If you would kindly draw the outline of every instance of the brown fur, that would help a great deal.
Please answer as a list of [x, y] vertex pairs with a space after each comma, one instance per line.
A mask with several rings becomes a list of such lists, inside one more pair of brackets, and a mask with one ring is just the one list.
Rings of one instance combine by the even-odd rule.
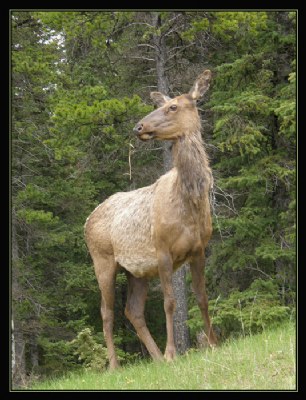
[[151, 96], [160, 107], [141, 120], [134, 129], [142, 140], [173, 140], [173, 168], [151, 185], [134, 191], [115, 194], [99, 205], [87, 219], [85, 226], [85, 239], [94, 263], [95, 271], [102, 297], [102, 304], [101, 308], [104, 332], [111, 369], [118, 366], [113, 340], [113, 331], [115, 283], [116, 273], [121, 266], [127, 271], [128, 281], [128, 297], [125, 313], [135, 328], [138, 335], [154, 359], [162, 359], [162, 355], [149, 332], [144, 319], [144, 310], [149, 278], [159, 275], [164, 295], [164, 304], [167, 328], [167, 342], [164, 357], [171, 361], [175, 355], [175, 348], [173, 336], [173, 314], [175, 306], [172, 284], [172, 272], [188, 260], [190, 264], [194, 291], [204, 320], [209, 343], [215, 345], [216, 339], [210, 323], [204, 276], [204, 252], [212, 231], [209, 198], [209, 191], [212, 185], [212, 177], [200, 132], [200, 120], [196, 106], [195, 100], [202, 96], [208, 88], [211, 76], [210, 71], [204, 71], [196, 81], [188, 94], [171, 99], [159, 93], [153, 92]]

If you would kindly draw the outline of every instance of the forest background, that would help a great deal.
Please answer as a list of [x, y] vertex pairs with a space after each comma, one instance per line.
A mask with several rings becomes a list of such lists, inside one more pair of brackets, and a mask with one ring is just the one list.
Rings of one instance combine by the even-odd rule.
[[[154, 108], [148, 93], [157, 89], [174, 96], [187, 92], [197, 74], [208, 68], [214, 74], [210, 90], [199, 105], [203, 128], [203, 137], [213, 172], [215, 183], [211, 198], [214, 232], [207, 251], [206, 276], [213, 323], [221, 341], [241, 333], [254, 333], [295, 316], [296, 302], [296, 37], [297, 12], [289, 11], [11, 11], [11, 276], [12, 368], [14, 386], [21, 386], [33, 376], [51, 376], [82, 367], [104, 370], [107, 364], [100, 312], [100, 293], [83, 236], [83, 227], [87, 217], [98, 204], [115, 192], [130, 190], [153, 183], [166, 169], [166, 152], [160, 142], [141, 143], [131, 131], [135, 123]], [[123, 365], [148, 355], [123, 313], [127, 291], [125, 274], [119, 273], [116, 286], [115, 338]], [[184, 329], [181, 351], [198, 346], [201, 340], [202, 323], [190, 285], [187, 265], [182, 271], [180, 291], [182, 295], [183, 328], [177, 324], [177, 332]], [[159, 280], [152, 280], [146, 308], [147, 324], [159, 346], [165, 347], [165, 321]]]

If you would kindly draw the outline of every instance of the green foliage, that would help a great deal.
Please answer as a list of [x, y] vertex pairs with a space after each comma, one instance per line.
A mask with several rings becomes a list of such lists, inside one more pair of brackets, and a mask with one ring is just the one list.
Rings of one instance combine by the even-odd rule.
[[[269, 280], [256, 279], [247, 290], [243, 291], [233, 290], [226, 299], [218, 298], [215, 300], [211, 300], [209, 305], [211, 312], [213, 325], [222, 341], [232, 336], [248, 335], [258, 333], [266, 329], [275, 327], [288, 320], [292, 310], [287, 306], [282, 305], [279, 293], [279, 287], [275, 281]], [[190, 310], [190, 319], [187, 321], [193, 337], [203, 326], [198, 308], [193, 306]]]
[[40, 372], [45, 375], [51, 375], [49, 374], [57, 375], [61, 374], [66, 371], [78, 369], [79, 367], [78, 361], [73, 349], [69, 342], [62, 340], [54, 342], [45, 337], [40, 337], [38, 340], [38, 344], [40, 348], [43, 355], [41, 358]]
[[[296, 174], [295, 163], [296, 130], [295, 113], [296, 98], [295, 87], [295, 52], [294, 39], [288, 33], [294, 34], [294, 18], [286, 13], [272, 13], [260, 13], [261, 19], [253, 32], [244, 40], [239, 41], [234, 59], [230, 47], [219, 53], [219, 58], [224, 57], [217, 67], [210, 102], [214, 115], [213, 143], [218, 150], [215, 154], [213, 170], [215, 174], [215, 182], [214, 229], [215, 235], [212, 242], [208, 273], [219, 275], [219, 283], [223, 288], [229, 273], [239, 273], [241, 280], [235, 284], [241, 288], [249, 287], [252, 277], [248, 271], [258, 271], [258, 276], [267, 275], [273, 278], [288, 291], [295, 288], [294, 268], [295, 264], [295, 211], [294, 207]], [[233, 38], [234, 34], [229, 27], [221, 40], [230, 45], [228, 35]], [[244, 18], [250, 13], [238, 13], [242, 26]], [[221, 12], [217, 17], [217, 21], [222, 22], [223, 16]], [[247, 43], [248, 39], [253, 42], [251, 50]], [[227, 289], [225, 295], [231, 288], [227, 284]], [[226, 271], [226, 276], [220, 271]]]
[[[234, 37], [237, 41], [236, 44], [245, 46], [247, 41], [250, 41], [259, 34], [260, 31], [266, 28], [267, 13], [263, 12], [219, 12], [214, 14], [216, 20], [212, 27], [212, 32], [216, 34], [216, 36], [223, 40], [230, 40]], [[243, 38], [244, 35], [248, 38]]]
[[[279, 134], [285, 138], [291, 141], [293, 145], [296, 143], [296, 100], [295, 102], [296, 94], [296, 72], [290, 72], [288, 79], [289, 83], [280, 88], [279, 95], [275, 102], [275, 107], [274, 112], [278, 117], [280, 121]], [[295, 68], [295, 59], [292, 63], [292, 68]]]
[[75, 348], [74, 354], [78, 356], [78, 359], [86, 369], [99, 371], [101, 372], [105, 370], [108, 361], [107, 356], [107, 350], [102, 344], [97, 342], [93, 336], [90, 328], [86, 328], [79, 332], [76, 338], [69, 343]]

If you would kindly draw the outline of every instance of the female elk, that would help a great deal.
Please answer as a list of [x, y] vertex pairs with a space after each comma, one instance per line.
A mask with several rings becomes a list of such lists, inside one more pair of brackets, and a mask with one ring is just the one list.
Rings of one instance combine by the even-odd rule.
[[193, 288], [205, 323], [206, 334], [210, 345], [216, 345], [216, 340], [209, 317], [204, 275], [204, 252], [212, 232], [209, 197], [209, 191], [212, 185], [212, 175], [201, 137], [201, 123], [195, 102], [208, 90], [212, 72], [205, 70], [196, 80], [189, 93], [171, 99], [158, 92], [151, 93], [151, 98], [160, 107], [143, 118], [133, 129], [141, 140], [172, 140], [173, 168], [151, 185], [130, 192], [116, 193], [97, 207], [87, 219], [85, 226], [85, 236], [87, 245], [92, 258], [102, 297], [101, 311], [103, 322], [103, 328], [111, 369], [118, 366], [113, 339], [114, 304], [116, 274], [121, 266], [125, 269], [128, 279], [128, 292], [125, 314], [135, 328], [138, 335], [154, 360], [162, 359], [162, 355], [147, 327], [144, 317], [144, 311], [149, 279], [159, 275], [164, 297], [164, 308], [166, 316], [167, 341], [164, 356], [167, 361], [172, 360], [175, 355], [175, 348], [173, 332], [173, 316], [175, 305], [172, 283], [172, 273], [185, 262], [190, 262]]

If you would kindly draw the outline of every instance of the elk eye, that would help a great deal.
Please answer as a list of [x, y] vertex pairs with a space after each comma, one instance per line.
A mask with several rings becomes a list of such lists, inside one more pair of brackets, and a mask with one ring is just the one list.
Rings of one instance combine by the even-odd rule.
[[174, 105], [172, 105], [169, 107], [171, 111], [176, 111], [177, 110], [177, 106], [173, 104]]

